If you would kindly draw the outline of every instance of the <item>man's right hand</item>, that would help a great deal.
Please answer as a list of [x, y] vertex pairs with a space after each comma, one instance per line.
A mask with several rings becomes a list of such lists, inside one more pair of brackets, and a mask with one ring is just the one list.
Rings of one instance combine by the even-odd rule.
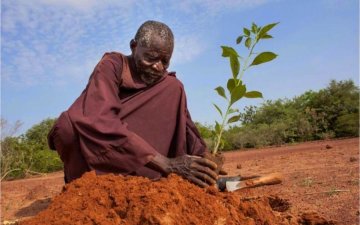
[[197, 156], [186, 155], [173, 158], [167, 158], [158, 153], [146, 166], [161, 172], [165, 175], [167, 175], [171, 173], [175, 173], [179, 175], [197, 185], [201, 187], [206, 187], [215, 184], [218, 176], [215, 171], [217, 167], [216, 163], [208, 159]]
[[218, 176], [215, 171], [217, 167], [216, 163], [208, 159], [203, 158], [198, 156], [185, 155], [174, 158], [169, 158], [169, 171], [177, 174], [197, 185], [201, 187], [205, 187], [215, 184]]

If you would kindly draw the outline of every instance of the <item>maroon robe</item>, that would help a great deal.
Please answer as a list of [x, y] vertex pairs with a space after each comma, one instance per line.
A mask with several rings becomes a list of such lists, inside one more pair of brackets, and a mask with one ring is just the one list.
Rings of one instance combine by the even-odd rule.
[[140, 80], [135, 72], [134, 64], [131, 58], [115, 52], [105, 54], [94, 70], [85, 89], [77, 100], [72, 104], [68, 110], [62, 113], [49, 134], [49, 148], [57, 150], [64, 164], [65, 179], [69, 182], [74, 179], [78, 178], [86, 171], [95, 170], [98, 174], [109, 173], [114, 173], [145, 176], [154, 179], [161, 178], [161, 174], [145, 166], [157, 152], [168, 157], [174, 157], [186, 154], [203, 156], [206, 146], [190, 117], [186, 104], [186, 97], [182, 83], [172, 74], [167, 75], [153, 85], [148, 86]]

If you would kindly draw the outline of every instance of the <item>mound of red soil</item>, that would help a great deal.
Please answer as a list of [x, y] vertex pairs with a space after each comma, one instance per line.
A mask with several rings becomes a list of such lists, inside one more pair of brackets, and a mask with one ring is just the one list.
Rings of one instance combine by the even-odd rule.
[[291, 207], [285, 202], [276, 198], [261, 197], [257, 198], [248, 198], [241, 196], [246, 193], [223, 193], [214, 188], [202, 189], [184, 180], [178, 176], [172, 175], [165, 179], [155, 182], [143, 177], [127, 177], [111, 175], [96, 176], [94, 171], [86, 174], [81, 178], [65, 186], [63, 192], [54, 198], [49, 207], [31, 219], [23, 221], [20, 225], [32, 225], [36, 224], [59, 225], [74, 224], [85, 225], [89, 224], [94, 225], [132, 225], [136, 224], [183, 225], [189, 224], [196, 225], [229, 225], [233, 224], [252, 225], [264, 224], [268, 225], [293, 224], [320, 224], [324, 225], [332, 223], [315, 216], [309, 216], [305, 219], [278, 212], [285, 211], [287, 207]]

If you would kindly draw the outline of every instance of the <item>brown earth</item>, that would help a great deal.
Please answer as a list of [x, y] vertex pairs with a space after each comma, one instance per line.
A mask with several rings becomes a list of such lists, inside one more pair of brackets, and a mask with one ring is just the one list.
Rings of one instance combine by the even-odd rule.
[[64, 192], [53, 199], [53, 203], [46, 209], [33, 218], [19, 223], [23, 225], [35, 225], [39, 224], [60, 225], [66, 224], [105, 225], [113, 225], [117, 224], [128, 225], [142, 224], [163, 225], [183, 225], [187, 224], [202, 225], [228, 225], [242, 224], [246, 225], [265, 224], [298, 224], [296, 218], [282, 216], [272, 210], [268, 198], [243, 199], [236, 193], [221, 193], [215, 188], [202, 189], [190, 183], [175, 175], [171, 175], [167, 178], [156, 182], [140, 177], [125, 177], [112, 175], [98, 176], [93, 172], [86, 174], [81, 178], [66, 186]]
[[[159, 182], [151, 182], [143, 178], [132, 178], [124, 183], [125, 178], [112, 176], [89, 177], [67, 186], [59, 196], [63, 186], [62, 173], [56, 173], [41, 177], [22, 180], [2, 182], [2, 190], [1, 219], [4, 223], [33, 216], [42, 211], [38, 221], [32, 224], [67, 224], [65, 219], [78, 218], [78, 224], [86, 224], [86, 220], [80, 215], [92, 215], [85, 218], [92, 224], [237, 224], [294, 224], [299, 223], [306, 224], [332, 224], [321, 222], [322, 217], [336, 221], [340, 224], [359, 224], [359, 139], [349, 139], [316, 142], [273, 148], [261, 149], [249, 151], [237, 151], [225, 153], [226, 160], [225, 167], [230, 174], [246, 176], [276, 172], [281, 172], [284, 176], [282, 184], [238, 191], [234, 193], [220, 193], [211, 188], [206, 190], [197, 187], [184, 181], [176, 176], [172, 176]], [[107, 220], [111, 223], [95, 223]], [[156, 202], [154, 196], [161, 196]], [[69, 224], [76, 224], [73, 219]], [[44, 217], [48, 220], [40, 222]], [[90, 203], [83, 200], [91, 199]], [[86, 197], [90, 192], [92, 197]]]

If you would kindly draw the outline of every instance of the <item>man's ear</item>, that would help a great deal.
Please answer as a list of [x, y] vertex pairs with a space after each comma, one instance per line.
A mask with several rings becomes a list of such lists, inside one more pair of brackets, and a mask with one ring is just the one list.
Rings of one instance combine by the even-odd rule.
[[137, 45], [137, 43], [133, 38], [130, 42], [130, 48], [133, 53]]

